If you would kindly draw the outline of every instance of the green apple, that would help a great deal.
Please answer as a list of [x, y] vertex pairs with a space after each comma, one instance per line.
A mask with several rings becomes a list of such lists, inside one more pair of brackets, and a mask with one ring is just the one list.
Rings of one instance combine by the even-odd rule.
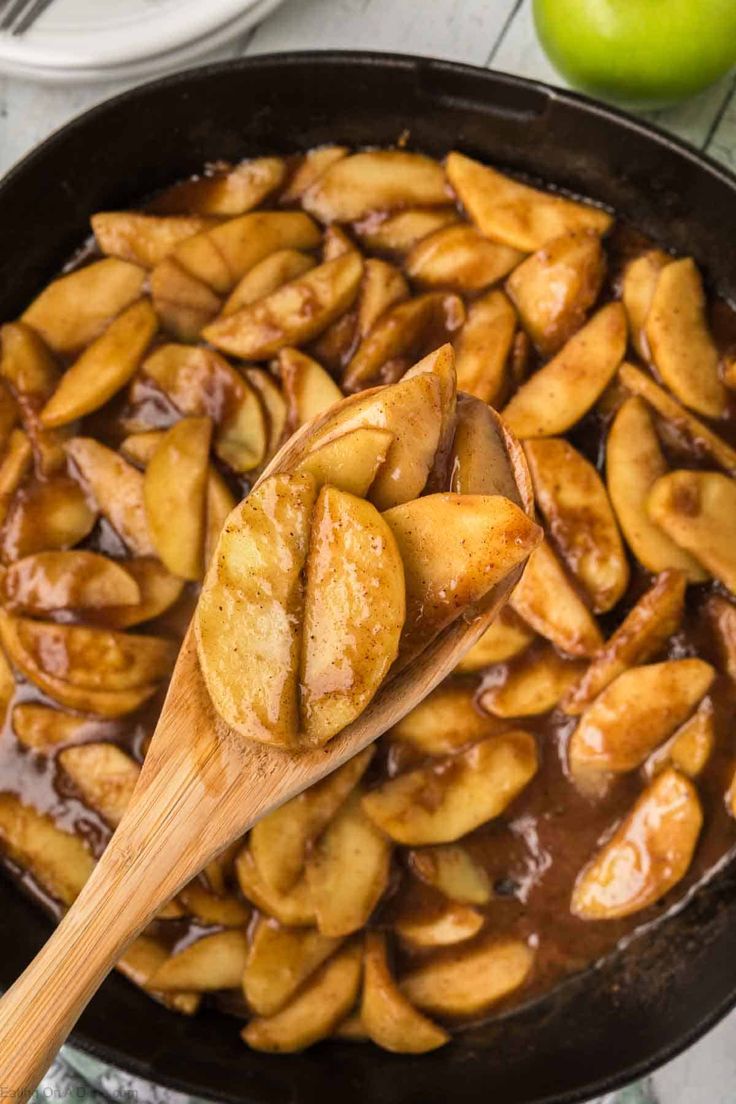
[[552, 64], [571, 85], [600, 97], [635, 106], [659, 106], [674, 103], [705, 88], [727, 72], [736, 61], [736, 0], [534, 0], [534, 17], [539, 38]]

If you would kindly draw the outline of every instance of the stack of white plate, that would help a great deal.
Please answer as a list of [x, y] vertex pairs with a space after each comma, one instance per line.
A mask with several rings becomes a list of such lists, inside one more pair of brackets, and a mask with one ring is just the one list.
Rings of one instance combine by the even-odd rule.
[[224, 46], [258, 22], [283, 0], [55, 0], [25, 34], [16, 37], [6, 32], [0, 33], [0, 71], [30, 79], [60, 83], [134, 78], [180, 68]]

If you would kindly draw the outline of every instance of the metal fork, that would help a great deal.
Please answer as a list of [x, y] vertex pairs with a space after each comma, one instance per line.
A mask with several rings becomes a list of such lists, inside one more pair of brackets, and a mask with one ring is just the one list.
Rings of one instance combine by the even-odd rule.
[[19, 36], [29, 29], [43, 13], [52, 4], [54, 0], [0, 0], [0, 13], [5, 12], [0, 21], [0, 31], [8, 31], [15, 36]]

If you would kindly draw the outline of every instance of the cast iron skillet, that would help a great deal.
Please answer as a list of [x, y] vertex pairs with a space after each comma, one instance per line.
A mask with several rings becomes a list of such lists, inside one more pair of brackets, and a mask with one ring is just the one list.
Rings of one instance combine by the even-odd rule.
[[[4, 276], [0, 292], [0, 320], [13, 318], [87, 234], [90, 212], [129, 205], [152, 190], [200, 168], [206, 160], [293, 151], [328, 142], [362, 145], [392, 143], [407, 129], [412, 147], [440, 155], [452, 147], [604, 202], [666, 245], [695, 256], [719, 291], [736, 301], [736, 178], [698, 154], [647, 126], [579, 97], [506, 75], [438, 61], [363, 53], [318, 53], [259, 57], [179, 74], [117, 97], [70, 124], [21, 163], [0, 186], [0, 247]], [[466, 1034], [448, 1048], [422, 1058], [389, 1055], [369, 1046], [329, 1043], [297, 1056], [281, 1058], [250, 1053], [238, 1039], [236, 1022], [211, 1012], [189, 1020], [163, 1010], [118, 976], [109, 979], [82, 1019], [73, 1042], [99, 1057], [170, 1087], [236, 1104], [317, 1104], [348, 1099], [360, 1104], [426, 1104], [445, 1099], [457, 1104], [484, 1104], [489, 1098], [508, 1104], [566, 1104], [607, 1091], [669, 1059], [716, 1022], [736, 1001], [736, 873], [726, 869], [680, 911], [595, 969], [567, 983], [555, 995], [491, 1025]], [[12, 888], [0, 880], [0, 988], [17, 976], [49, 932], [48, 921]]]

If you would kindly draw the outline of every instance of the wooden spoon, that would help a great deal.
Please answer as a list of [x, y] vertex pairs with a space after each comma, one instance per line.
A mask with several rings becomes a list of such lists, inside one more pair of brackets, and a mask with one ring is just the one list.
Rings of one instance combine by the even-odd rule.
[[[159, 910], [216, 855], [245, 832], [258, 819], [331, 772], [377, 738], [414, 707], [450, 672], [492, 622], [521, 575], [521, 566], [488, 593], [480, 606], [465, 611], [430, 646], [382, 688], [361, 716], [325, 747], [297, 754], [242, 739], [216, 715], [201, 676], [192, 628], [186, 634], [166, 697], [131, 803], [86, 885], [45, 946], [0, 1002], [0, 1099], [19, 1104], [30, 1096], [95, 991], [129, 944]], [[531, 515], [534, 501], [522, 451], [498, 421], [499, 490], [504, 486]], [[333, 415], [329, 412], [301, 429], [276, 455], [264, 475], [292, 469], [307, 448], [314, 432], [323, 429]]]

